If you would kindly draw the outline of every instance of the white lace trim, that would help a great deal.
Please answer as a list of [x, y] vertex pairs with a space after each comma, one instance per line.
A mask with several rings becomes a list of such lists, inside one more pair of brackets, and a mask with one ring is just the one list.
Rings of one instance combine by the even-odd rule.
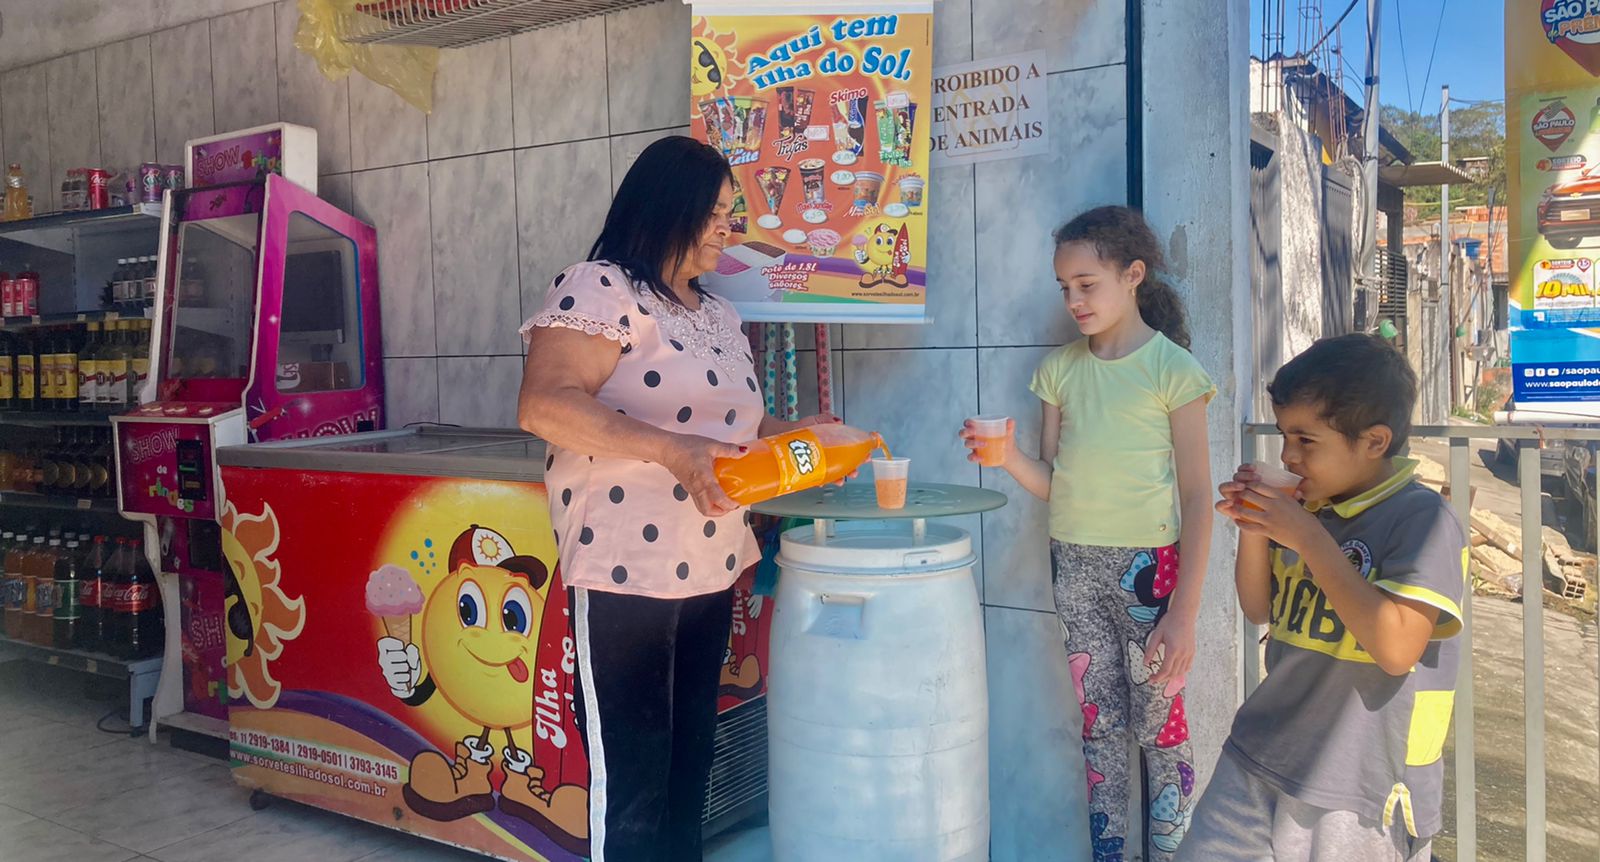
[[720, 299], [702, 297], [700, 308], [691, 310], [681, 305], [663, 300], [650, 291], [639, 291], [639, 304], [654, 318], [664, 337], [679, 342], [694, 356], [714, 363], [731, 373], [746, 373], [752, 368], [748, 338], [735, 326], [730, 326]]
[[580, 331], [590, 335], [597, 335], [626, 346], [633, 346], [634, 337], [630, 330], [615, 322], [602, 321], [587, 315], [572, 312], [546, 311], [538, 314], [521, 327], [520, 334], [526, 344], [530, 338], [530, 331], [534, 328], [560, 327]]

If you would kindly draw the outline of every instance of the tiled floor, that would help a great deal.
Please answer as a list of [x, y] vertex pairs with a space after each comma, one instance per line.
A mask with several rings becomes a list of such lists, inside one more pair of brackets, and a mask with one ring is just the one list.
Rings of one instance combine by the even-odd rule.
[[[96, 721], [114, 710], [125, 716], [110, 682], [23, 661], [8, 661], [0, 651], [0, 860], [7, 862], [127, 862], [132, 859], [171, 862], [466, 862], [483, 857], [292, 803], [276, 802], [261, 812], [250, 809], [248, 792], [234, 783], [224, 762], [133, 737], [96, 730]], [[707, 862], [765, 862], [769, 857], [764, 829], [718, 839], [707, 851]], [[106, 721], [109, 730], [125, 726], [115, 715]]]

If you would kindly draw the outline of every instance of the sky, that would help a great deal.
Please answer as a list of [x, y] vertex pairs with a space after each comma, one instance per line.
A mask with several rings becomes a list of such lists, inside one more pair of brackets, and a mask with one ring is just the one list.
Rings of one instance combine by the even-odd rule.
[[[1537, 14], [1539, 3], [1526, 0], [1381, 0], [1382, 31], [1379, 76], [1380, 101], [1384, 104], [1431, 113], [1440, 109], [1440, 84], [1450, 84], [1452, 100], [1498, 100], [1504, 98], [1504, 19], [1506, 2], [1528, 7], [1528, 14]], [[1283, 46], [1286, 53], [1296, 53], [1301, 5], [1320, 3], [1325, 27], [1345, 10], [1349, 0], [1251, 0], [1251, 54], [1262, 55], [1261, 20], [1264, 3], [1282, 3], [1287, 23]], [[1365, 60], [1367, 0], [1358, 0], [1340, 29], [1347, 65], [1344, 70], [1346, 87], [1358, 101]], [[1437, 51], [1433, 54], [1431, 75], [1428, 66], [1436, 31], [1438, 35]]]

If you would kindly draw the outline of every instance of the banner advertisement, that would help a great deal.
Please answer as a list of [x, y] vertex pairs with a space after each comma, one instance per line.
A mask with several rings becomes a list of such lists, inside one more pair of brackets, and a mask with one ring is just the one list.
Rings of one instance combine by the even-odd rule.
[[691, 134], [722, 151], [735, 174], [734, 234], [715, 271], [701, 280], [708, 290], [733, 301], [747, 321], [924, 323], [931, 99], [932, 14], [928, 4], [880, 4], [831, 8], [830, 14], [808, 14], [738, 3], [696, 3], [690, 44]]
[[[576, 862], [589, 857], [590, 764], [578, 716], [575, 634], [542, 484], [496, 480], [229, 467], [222, 469], [227, 498], [221, 518], [223, 550], [230, 569], [223, 595], [232, 765], [240, 782], [285, 798], [517, 862]], [[764, 695], [769, 605], [753, 593], [754, 567], [736, 585], [737, 616], [725, 655], [718, 708], [723, 711]]]
[[1600, 2], [1589, 0], [1545, 0], [1541, 3], [1508, 3], [1506, 9], [1507, 166], [1509, 189], [1510, 336], [1514, 402], [1520, 409], [1600, 418], [1600, 298], [1594, 269], [1600, 264], [1600, 71]]

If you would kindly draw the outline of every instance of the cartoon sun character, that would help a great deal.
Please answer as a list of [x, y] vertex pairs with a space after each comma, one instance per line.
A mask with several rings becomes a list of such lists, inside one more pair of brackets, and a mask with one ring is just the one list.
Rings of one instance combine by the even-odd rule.
[[226, 657], [228, 690], [232, 698], [246, 697], [257, 708], [268, 709], [275, 705], [283, 687], [271, 676], [269, 664], [280, 656], [285, 644], [299, 636], [305, 624], [305, 606], [303, 598], [290, 599], [280, 588], [281, 570], [274, 556], [279, 542], [278, 522], [270, 506], [264, 505], [261, 515], [242, 515], [230, 501], [224, 505], [221, 521], [222, 550], [228, 565], [225, 580]]
[[734, 34], [720, 35], [710, 29], [702, 18], [691, 37], [690, 65], [691, 95], [697, 99], [706, 97], [726, 88], [738, 76], [734, 52], [736, 38]]
[[[455, 711], [484, 730], [456, 742], [453, 756], [425, 749], [411, 760], [409, 778], [401, 793], [412, 810], [433, 820], [451, 821], [494, 809], [534, 824], [578, 854], [588, 851], [588, 796], [586, 787], [568, 783], [546, 791], [541, 770], [534, 767], [532, 754], [520, 748], [512, 733], [535, 724], [535, 668], [545, 601], [538, 592], [550, 575], [536, 557], [514, 555], [509, 542], [497, 532], [473, 525], [450, 548], [449, 573], [433, 589], [421, 611], [420, 634], [415, 644], [393, 635], [410, 633], [389, 622], [417, 609], [407, 605], [407, 593], [416, 589], [404, 570], [387, 566], [374, 573], [368, 585], [368, 608], [383, 617], [390, 636], [378, 640], [379, 664], [392, 693], [409, 706], [419, 706], [436, 695], [444, 698]], [[497, 730], [505, 737], [500, 762], [506, 773], [497, 801], [491, 781], [495, 751], [491, 739]], [[428, 673], [421, 673], [421, 657], [427, 657]]]
[[862, 288], [869, 288], [884, 284], [890, 284], [900, 289], [909, 286], [906, 274], [910, 260], [908, 227], [903, 223], [895, 227], [887, 222], [879, 222], [869, 236], [858, 235], [854, 241], [856, 261], [866, 269], [859, 283]]

